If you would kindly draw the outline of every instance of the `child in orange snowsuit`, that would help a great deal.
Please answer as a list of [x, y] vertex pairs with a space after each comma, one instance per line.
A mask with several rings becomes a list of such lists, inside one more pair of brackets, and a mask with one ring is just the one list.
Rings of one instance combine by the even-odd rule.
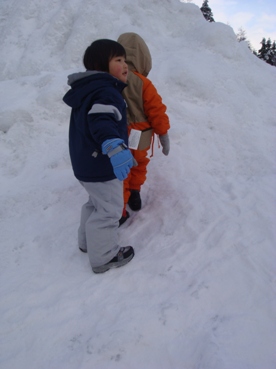
[[124, 33], [118, 38], [118, 42], [126, 49], [126, 61], [129, 67], [128, 84], [123, 93], [125, 99], [127, 103], [128, 132], [131, 140], [132, 130], [142, 131], [139, 145], [137, 149], [131, 151], [138, 164], [137, 166], [132, 167], [127, 179], [124, 182], [124, 209], [121, 224], [130, 216], [126, 210], [126, 203], [132, 210], [136, 211], [141, 209], [141, 204], [140, 189], [146, 179], [147, 170], [147, 166], [150, 160], [146, 154], [151, 145], [154, 134], [159, 135], [159, 139], [163, 149], [162, 151], [164, 155], [168, 155], [170, 147], [168, 132], [170, 126], [169, 119], [166, 113], [166, 106], [162, 103], [162, 99], [154, 86], [147, 76], [151, 69], [152, 63], [150, 52], [144, 40], [137, 33]]

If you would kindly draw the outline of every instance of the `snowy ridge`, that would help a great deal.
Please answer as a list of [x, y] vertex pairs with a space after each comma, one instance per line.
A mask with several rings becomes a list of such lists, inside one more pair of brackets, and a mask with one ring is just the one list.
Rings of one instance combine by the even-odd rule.
[[[275, 184], [276, 69], [255, 57], [243, 43], [238, 43], [233, 30], [225, 24], [206, 22], [197, 6], [173, 0], [129, 1], [26, 0], [14, 1], [3, 0], [1, 4], [0, 35], [1, 58], [0, 65], [0, 152], [1, 302], [0, 366], [4, 369], [114, 369], [276, 369], [275, 343], [276, 336], [275, 307]], [[116, 39], [123, 32], [136, 31], [146, 40], [153, 57], [153, 68], [149, 76], [167, 105], [171, 123], [171, 151], [168, 157], [163, 156], [156, 142], [149, 168], [148, 178], [142, 190], [143, 209], [134, 214], [120, 230], [121, 245], [133, 244], [137, 255], [129, 265], [102, 275], [92, 274], [88, 258], [77, 249], [77, 230], [81, 205], [86, 201], [86, 194], [73, 176], [68, 151], [68, 124], [70, 112], [61, 99], [67, 88], [67, 74], [83, 69], [81, 60], [85, 48], [95, 39], [102, 37]]]

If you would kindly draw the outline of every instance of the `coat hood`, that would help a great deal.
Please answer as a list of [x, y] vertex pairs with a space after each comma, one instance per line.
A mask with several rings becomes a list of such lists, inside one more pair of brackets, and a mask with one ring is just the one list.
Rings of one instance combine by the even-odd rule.
[[66, 104], [72, 108], [76, 108], [80, 107], [84, 100], [89, 93], [90, 95], [93, 90], [93, 83], [95, 78], [97, 78], [97, 71], [88, 71], [84, 72], [75, 73], [70, 75], [69, 74], [67, 84], [72, 88], [64, 95], [63, 100]]
[[135, 71], [147, 77], [152, 67], [152, 61], [150, 52], [145, 42], [138, 34], [134, 33], [124, 33], [119, 36], [118, 41], [126, 50], [126, 61], [131, 71]]
[[127, 85], [119, 80], [108, 73], [99, 71], [88, 71], [83, 72], [75, 73], [68, 76], [68, 84], [72, 88], [64, 95], [63, 100], [66, 104], [72, 108], [76, 108], [80, 107], [89, 94], [91, 95], [100, 88], [113, 86], [121, 92]]

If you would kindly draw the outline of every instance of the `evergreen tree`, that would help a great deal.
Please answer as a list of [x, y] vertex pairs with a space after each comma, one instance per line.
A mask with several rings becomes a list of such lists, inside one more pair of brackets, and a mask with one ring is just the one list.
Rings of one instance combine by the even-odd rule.
[[276, 50], [275, 40], [272, 45], [270, 39], [268, 39], [267, 44], [267, 63], [273, 66], [275, 66], [276, 65], [275, 61], [276, 61]]
[[266, 46], [267, 50], [267, 51], [271, 50], [271, 46], [272, 46], [270, 38], [267, 40]]
[[266, 40], [264, 37], [261, 43], [262, 45], [262, 46], [260, 50], [258, 52], [258, 57], [263, 60], [269, 64], [273, 66], [276, 66], [276, 47], [275, 40], [272, 45], [270, 39]]
[[271, 52], [272, 50], [272, 55], [271, 60], [272, 64], [270, 65], [276, 66], [276, 42], [274, 41], [272, 45]]
[[246, 32], [241, 26], [238, 30], [238, 33], [236, 35], [238, 42], [246, 41]]
[[210, 22], [215, 22], [215, 21], [213, 17], [212, 11], [208, 4], [208, 0], [204, 0], [206, 1], [203, 1], [202, 7], [200, 9], [205, 19]]
[[247, 44], [249, 49], [254, 53], [253, 49], [249, 40], [247, 40], [246, 32], [241, 26], [238, 30], [237, 35], [236, 33], [237, 41], [239, 42], [243, 42], [244, 40]]
[[258, 57], [261, 59], [266, 61], [266, 55], [267, 51], [266, 46], [266, 40], [264, 37], [261, 42], [262, 46], [261, 47], [258, 51]]

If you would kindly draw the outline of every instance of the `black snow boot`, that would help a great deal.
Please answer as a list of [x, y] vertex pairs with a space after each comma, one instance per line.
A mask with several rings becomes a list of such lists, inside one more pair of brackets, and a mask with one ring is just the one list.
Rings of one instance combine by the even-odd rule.
[[129, 212], [124, 209], [123, 212], [122, 216], [119, 221], [119, 227], [126, 222], [126, 220], [130, 217]]
[[129, 207], [134, 211], [136, 211], [140, 210], [142, 206], [140, 194], [140, 191], [136, 190], [130, 190], [131, 192], [131, 194], [129, 198], [128, 203]]
[[103, 273], [109, 270], [110, 269], [117, 268], [125, 265], [129, 262], [131, 261], [134, 256], [134, 249], [130, 246], [126, 246], [128, 247], [121, 247], [119, 251], [115, 257], [109, 262], [108, 263], [101, 266], [96, 267], [92, 267], [93, 272], [96, 273]]

